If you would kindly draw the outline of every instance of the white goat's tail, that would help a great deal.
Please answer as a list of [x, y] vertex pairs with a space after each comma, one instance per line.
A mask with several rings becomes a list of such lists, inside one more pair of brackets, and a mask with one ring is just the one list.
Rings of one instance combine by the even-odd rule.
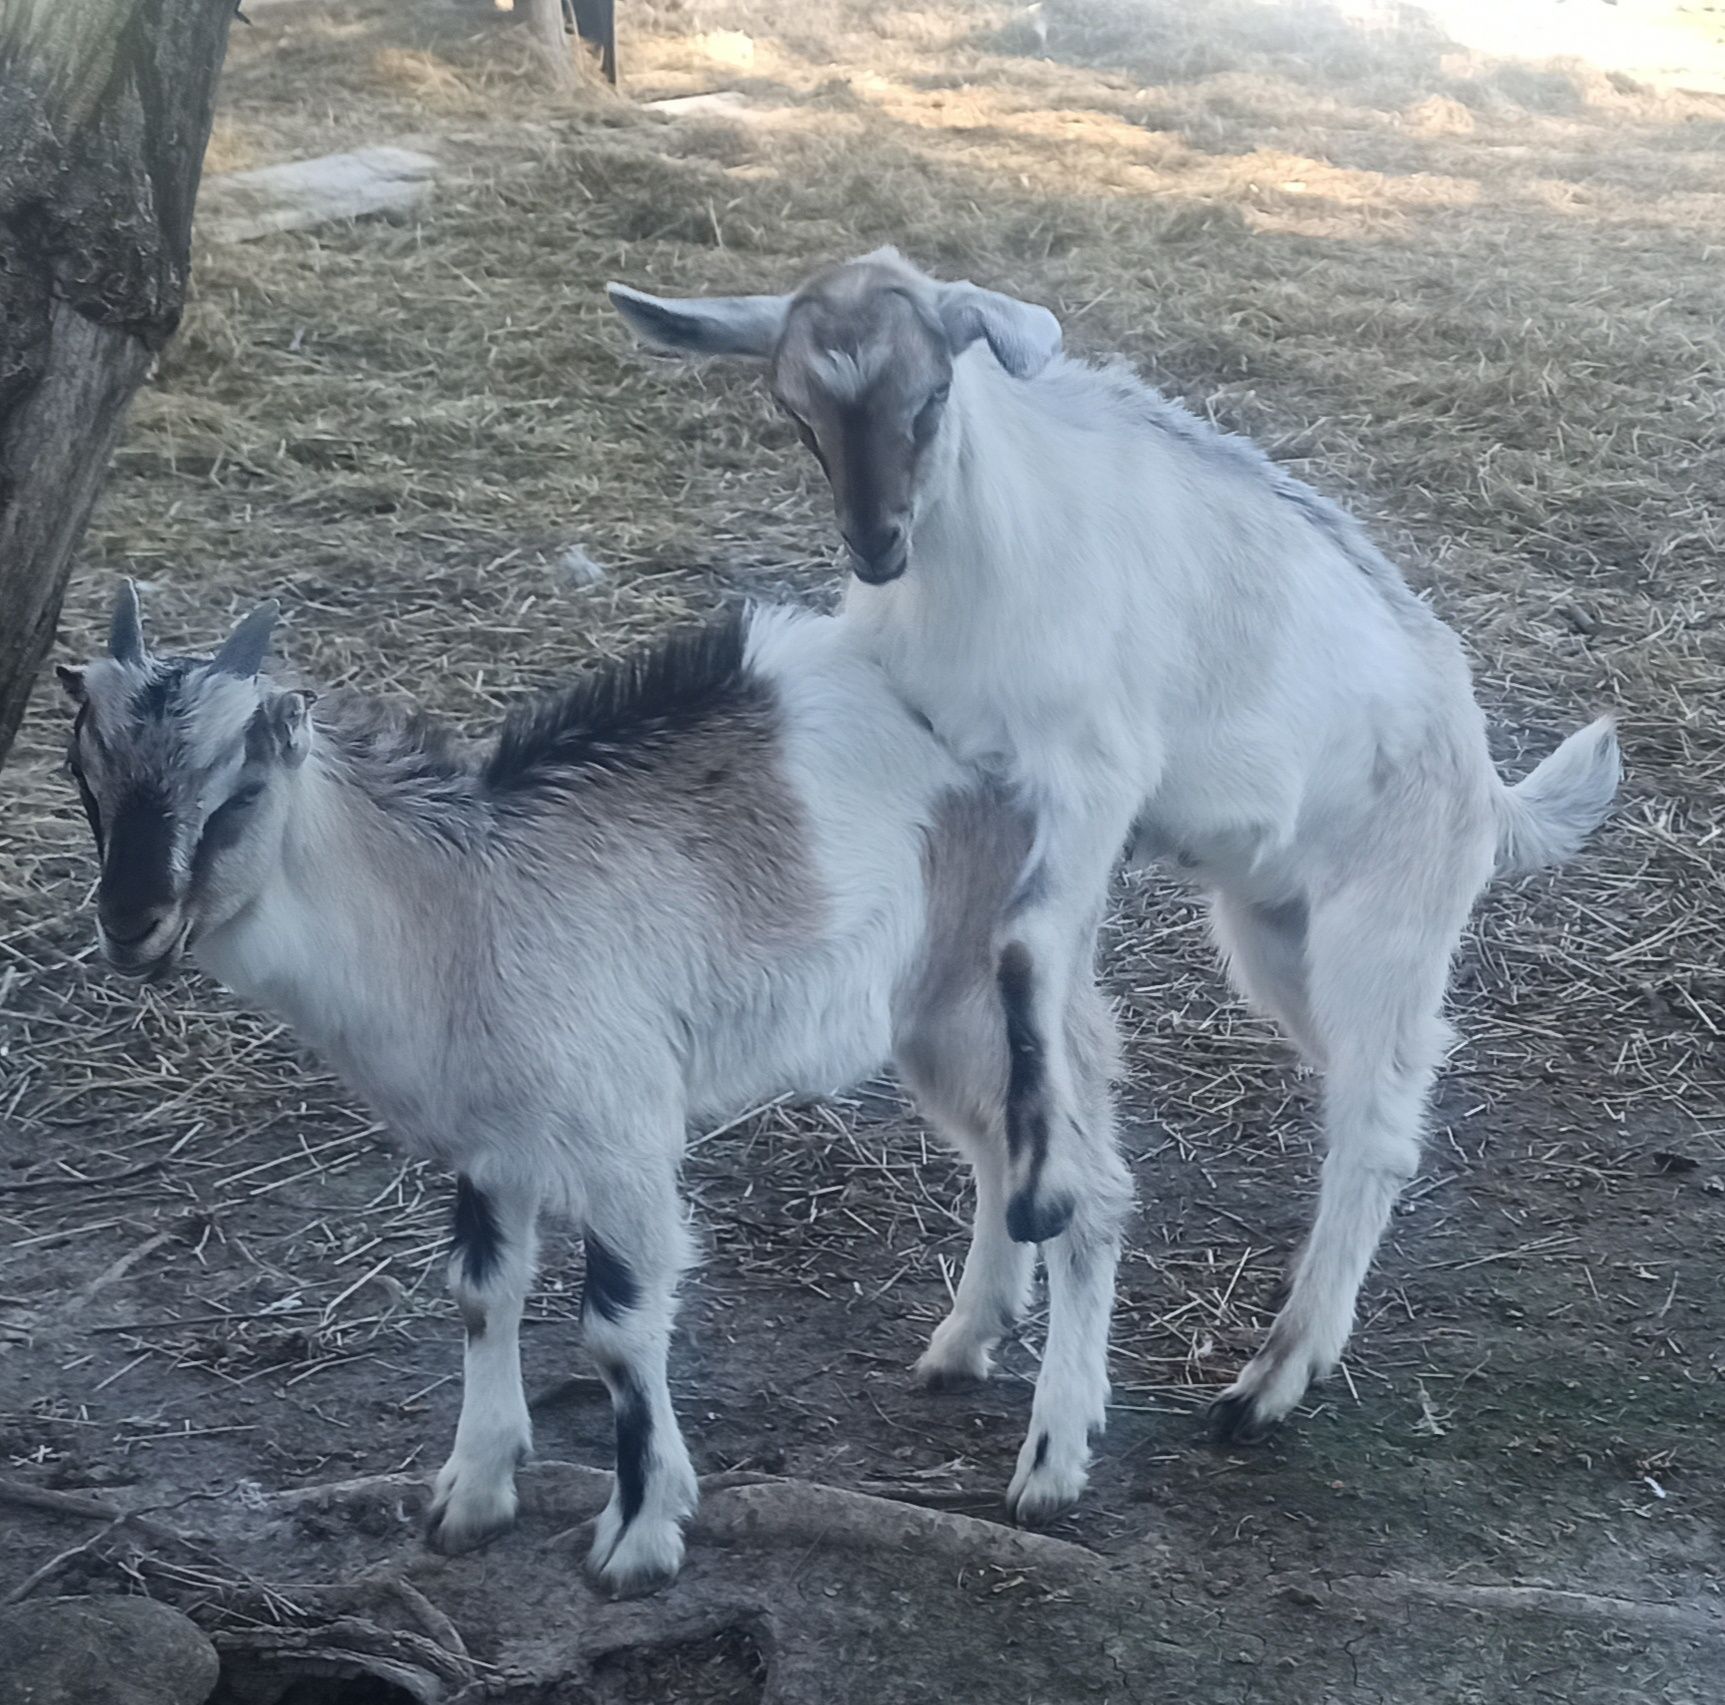
[[1498, 837], [1495, 873], [1500, 876], [1518, 874], [1567, 861], [1608, 814], [1620, 779], [1621, 763], [1614, 719], [1606, 715], [1568, 737], [1521, 782], [1502, 789], [1498, 797]]

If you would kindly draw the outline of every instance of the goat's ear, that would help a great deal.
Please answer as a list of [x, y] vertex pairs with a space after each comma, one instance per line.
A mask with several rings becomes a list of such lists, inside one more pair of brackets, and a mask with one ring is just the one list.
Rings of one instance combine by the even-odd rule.
[[1028, 378], [1041, 371], [1061, 349], [1062, 333], [1058, 320], [1048, 309], [964, 282], [941, 285], [938, 300], [941, 320], [954, 356], [980, 338], [985, 338], [1000, 366], [1015, 377]]
[[87, 701], [87, 691], [84, 668], [56, 665], [57, 677], [68, 698], [75, 704], [82, 705]]
[[139, 599], [134, 581], [126, 577], [117, 595], [110, 622], [109, 647], [112, 658], [124, 665], [144, 661], [144, 646]]
[[667, 299], [651, 296], [616, 282], [606, 286], [611, 303], [639, 339], [652, 346], [677, 353], [766, 359], [771, 356], [780, 338], [791, 298], [785, 295]]
[[260, 605], [241, 621], [212, 660], [212, 672], [234, 675], [242, 679], [251, 679], [258, 674], [268, 650], [272, 631], [279, 614], [279, 606], [273, 598]]
[[304, 760], [312, 744], [309, 710], [317, 695], [307, 691], [293, 690], [273, 694], [263, 711], [277, 756], [288, 768], [297, 768]]

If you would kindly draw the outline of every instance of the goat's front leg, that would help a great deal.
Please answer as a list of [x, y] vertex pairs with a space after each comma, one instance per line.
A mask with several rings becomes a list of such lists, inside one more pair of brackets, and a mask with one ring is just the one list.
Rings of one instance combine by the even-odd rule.
[[1123, 1221], [1132, 1201], [1132, 1182], [1116, 1143], [1110, 1077], [1116, 1052], [1112, 1019], [1095, 989], [1087, 984], [1076, 994], [1066, 1033], [1077, 1078], [1079, 1123], [1073, 1127], [1072, 1151], [1083, 1175], [1076, 1208], [1061, 1235], [1043, 1245], [1049, 1292], [1048, 1326], [1028, 1430], [1007, 1495], [1008, 1512], [1019, 1522], [1045, 1520], [1075, 1502], [1087, 1483], [1092, 1438], [1104, 1431], [1109, 1394], [1108, 1341]]
[[1044, 1243], [1062, 1234], [1089, 1183], [1079, 1091], [1067, 1033], [1068, 1004], [1091, 977], [1097, 929], [1112, 870], [1130, 826], [1131, 806], [1119, 798], [1093, 802], [1074, 799], [1040, 808], [1036, 847], [999, 934], [998, 983], [1006, 1024], [1010, 1058], [1006, 1120], [1011, 1187], [1007, 1207], [1007, 1228], [1021, 1242]]
[[463, 1552], [511, 1527], [516, 1515], [515, 1470], [531, 1451], [531, 1425], [520, 1370], [519, 1327], [525, 1295], [534, 1271], [537, 1193], [515, 1184], [480, 1188], [464, 1175], [458, 1181], [448, 1281], [466, 1329], [463, 1398], [453, 1451], [436, 1479], [426, 1538], [434, 1548], [447, 1553]]
[[630, 1155], [634, 1168], [593, 1188], [585, 1231], [587, 1267], [581, 1314], [587, 1346], [612, 1397], [616, 1434], [616, 1466], [613, 1493], [596, 1526], [587, 1566], [598, 1584], [616, 1597], [647, 1592], [676, 1576], [684, 1554], [682, 1528], [699, 1501], [697, 1482], [671, 1402], [667, 1380], [668, 1351], [678, 1280], [688, 1260], [688, 1244], [671, 1161], [655, 1155]]

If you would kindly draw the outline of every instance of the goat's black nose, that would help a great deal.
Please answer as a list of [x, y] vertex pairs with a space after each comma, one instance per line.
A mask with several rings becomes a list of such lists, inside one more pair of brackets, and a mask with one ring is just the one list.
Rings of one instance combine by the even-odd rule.
[[125, 948], [140, 945], [149, 938], [169, 915], [171, 908], [165, 906], [117, 915], [104, 909], [100, 914], [104, 933], [110, 945]]
[[853, 571], [865, 582], [879, 584], [897, 578], [905, 569], [908, 556], [908, 542], [904, 525], [896, 521], [882, 526], [848, 528], [844, 536], [852, 558]]

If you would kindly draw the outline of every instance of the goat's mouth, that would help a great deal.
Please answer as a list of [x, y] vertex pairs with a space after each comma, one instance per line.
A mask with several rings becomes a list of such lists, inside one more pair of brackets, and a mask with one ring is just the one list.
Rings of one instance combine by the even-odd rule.
[[888, 584], [903, 576], [908, 566], [908, 551], [901, 549], [884, 558], [872, 559], [865, 558], [852, 551], [850, 555], [850, 567], [856, 578], [866, 584], [876, 586]]
[[164, 946], [154, 948], [150, 945], [157, 932], [152, 931], [141, 943], [117, 942], [104, 932], [102, 939], [103, 954], [110, 967], [125, 977], [148, 983], [159, 983], [174, 970], [183, 958], [191, 927], [190, 920], [180, 920]]

